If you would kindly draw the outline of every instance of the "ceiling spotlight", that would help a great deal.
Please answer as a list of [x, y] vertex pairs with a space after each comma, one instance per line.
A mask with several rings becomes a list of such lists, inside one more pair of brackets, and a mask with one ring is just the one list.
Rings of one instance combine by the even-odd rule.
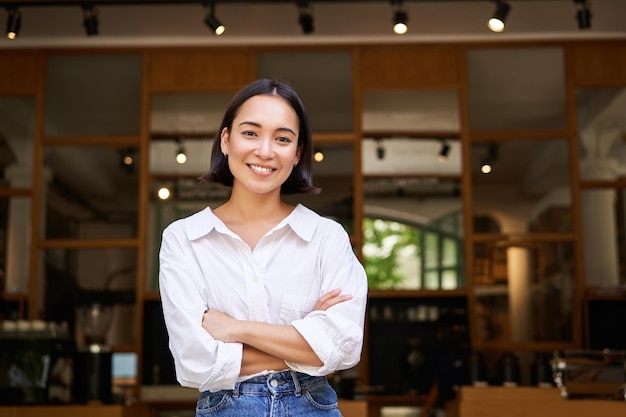
[[441, 139], [441, 147], [438, 156], [438, 160], [443, 163], [447, 161], [450, 150], [450, 146], [445, 139]]
[[304, 34], [309, 34], [314, 32], [314, 23], [313, 12], [308, 0], [298, 0], [297, 4], [299, 12], [299, 23], [301, 27]]
[[7, 8], [8, 15], [7, 22], [7, 31], [6, 33], [8, 38], [12, 40], [18, 36], [21, 26], [21, 13], [18, 8], [13, 6]]
[[317, 162], [321, 162], [323, 161], [325, 156], [322, 150], [320, 149], [315, 149], [314, 152], [314, 160]]
[[225, 27], [219, 20], [215, 15], [215, 5], [212, 1], [209, 6], [209, 12], [204, 21], [207, 26], [213, 31], [216, 36], [222, 35], [225, 31]]
[[376, 147], [376, 151], [377, 159], [379, 160], [383, 160], [385, 157], [385, 148], [383, 147], [382, 138], [376, 138], [375, 140], [377, 145]]
[[181, 140], [176, 138], [176, 142], [178, 146], [176, 152], [176, 162], [181, 165], [186, 163], [187, 161], [187, 157], [186, 152]]
[[574, 0], [575, 5], [576, 3], [577, 9], [576, 18], [578, 22], [579, 29], [589, 29], [591, 26], [591, 21], [592, 15], [590, 11], [589, 5], [588, 5], [586, 0]]
[[498, 149], [497, 144], [493, 143], [488, 144], [487, 152], [483, 160], [481, 167], [481, 172], [484, 174], [488, 174], [492, 172], [492, 165], [496, 162], [498, 155]]
[[135, 159], [135, 149], [131, 148], [126, 148], [119, 151], [120, 162], [121, 168], [129, 174], [134, 173]]
[[167, 186], [163, 186], [158, 189], [157, 194], [158, 198], [162, 200], [166, 200], [169, 199], [172, 194], [170, 189]]
[[489, 19], [488, 24], [489, 29], [495, 32], [502, 32], [505, 27], [505, 22], [508, 14], [510, 10], [510, 6], [500, 0], [494, 0], [496, 4], [496, 8], [493, 16]]
[[98, 14], [96, 9], [93, 4], [87, 4], [83, 6], [83, 24], [87, 36], [94, 36], [98, 35]]
[[392, 19], [394, 33], [399, 34], [404, 34], [407, 32], [408, 28], [407, 24], [408, 20], [408, 15], [404, 9], [402, 0], [391, 0], [392, 7], [394, 8], [393, 21]]

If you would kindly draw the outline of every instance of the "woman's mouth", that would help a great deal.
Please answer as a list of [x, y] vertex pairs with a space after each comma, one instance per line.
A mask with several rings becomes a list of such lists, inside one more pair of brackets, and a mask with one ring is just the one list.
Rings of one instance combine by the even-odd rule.
[[274, 169], [272, 168], [249, 164], [248, 166], [253, 170], [257, 172], [264, 173], [268, 173], [274, 171]]

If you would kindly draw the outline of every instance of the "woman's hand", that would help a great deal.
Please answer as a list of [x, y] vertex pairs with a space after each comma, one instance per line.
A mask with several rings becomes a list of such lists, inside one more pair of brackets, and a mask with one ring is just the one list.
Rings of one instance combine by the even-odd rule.
[[337, 288], [321, 296], [317, 301], [315, 305], [313, 311], [318, 310], [325, 311], [329, 308], [335, 305], [348, 300], [352, 299], [352, 295], [346, 294], [341, 294], [341, 289]]
[[214, 339], [229, 343], [234, 343], [239, 342], [237, 335], [237, 326], [242, 323], [241, 321], [234, 319], [226, 314], [215, 310], [210, 309], [205, 311], [202, 318], [202, 326]]

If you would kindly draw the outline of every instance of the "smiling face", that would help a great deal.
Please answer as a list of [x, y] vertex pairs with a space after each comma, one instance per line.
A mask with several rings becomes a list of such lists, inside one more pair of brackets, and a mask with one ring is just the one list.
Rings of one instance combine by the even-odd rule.
[[280, 193], [281, 185], [286, 181], [299, 159], [298, 139], [299, 123], [297, 115], [287, 102], [279, 96], [273, 95], [258, 95], [252, 97], [243, 103], [234, 119], [230, 131], [224, 128], [221, 133], [221, 148], [223, 153], [228, 156], [228, 166], [234, 177], [233, 191], [243, 187], [257, 194]]

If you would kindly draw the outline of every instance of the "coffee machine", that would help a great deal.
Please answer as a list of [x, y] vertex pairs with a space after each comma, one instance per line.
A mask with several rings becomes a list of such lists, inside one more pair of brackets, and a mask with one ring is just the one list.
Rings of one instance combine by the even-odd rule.
[[112, 320], [112, 306], [95, 302], [80, 307], [80, 317], [84, 334], [84, 344], [77, 352], [74, 365], [74, 389], [75, 403], [100, 403], [104, 404], [112, 402], [112, 353], [111, 348], [106, 342], [106, 336]]

